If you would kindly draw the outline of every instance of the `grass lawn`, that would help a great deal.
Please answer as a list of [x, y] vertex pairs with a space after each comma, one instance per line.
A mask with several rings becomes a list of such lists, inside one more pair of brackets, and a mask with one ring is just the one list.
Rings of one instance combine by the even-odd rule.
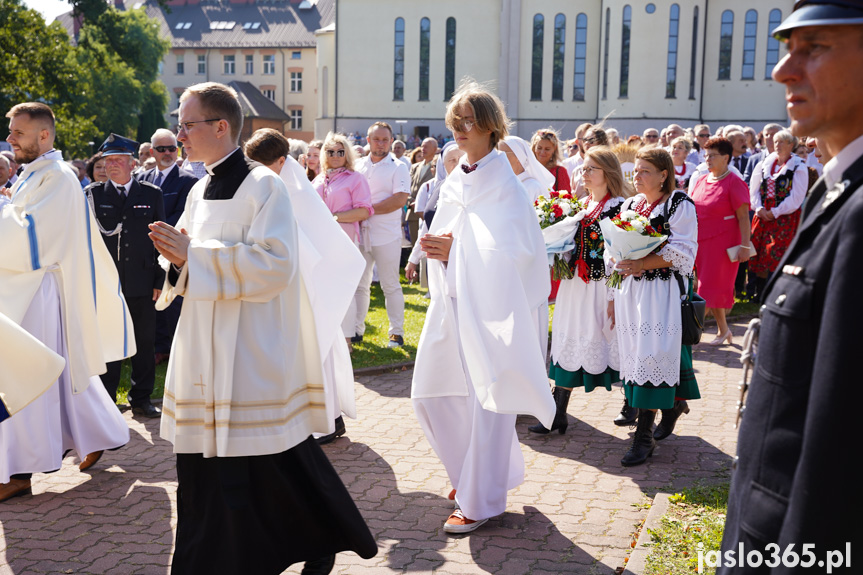
[[[379, 284], [372, 283], [370, 309], [366, 319], [366, 329], [363, 342], [355, 345], [352, 360], [355, 369], [413, 361], [416, 356], [416, 351], [425, 316], [430, 300], [422, 298], [427, 290], [420, 288], [417, 282], [410, 286], [402, 273], [401, 280], [405, 301], [404, 347], [392, 349], [387, 348], [388, 338], [388, 323], [383, 294]], [[118, 404], [126, 404], [130, 378], [130, 362], [126, 360], [123, 367], [118, 394]], [[163, 398], [167, 362], [156, 367], [156, 376], [154, 398]]]
[[[661, 519], [659, 529], [649, 531], [652, 542], [652, 549], [647, 561], [645, 575], [678, 575], [698, 573], [698, 545], [702, 544], [701, 551], [705, 554], [709, 551], [719, 551], [725, 522], [729, 487], [728, 482], [714, 485], [698, 484], [672, 496], [670, 500], [671, 504], [667, 512]], [[703, 573], [715, 574], [715, 568], [707, 566], [705, 561]]]

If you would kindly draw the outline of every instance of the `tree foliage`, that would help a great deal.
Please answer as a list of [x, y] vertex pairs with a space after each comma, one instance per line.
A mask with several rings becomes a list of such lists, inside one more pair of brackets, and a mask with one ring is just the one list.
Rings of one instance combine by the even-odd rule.
[[17, 103], [27, 101], [42, 101], [51, 106], [57, 118], [57, 147], [65, 152], [67, 157], [84, 157], [92, 153], [91, 142], [98, 146], [110, 132], [146, 141], [155, 129], [164, 125], [163, 114], [168, 102], [167, 88], [158, 79], [160, 64], [170, 45], [159, 37], [159, 25], [142, 10], [119, 11], [102, 0], [75, 0], [73, 9], [84, 17], [76, 46], [58, 21], [47, 26], [40, 14], [23, 6], [22, 0], [0, 0], [0, 48], [5, 57], [4, 65], [0, 67], [0, 107], [4, 112]]

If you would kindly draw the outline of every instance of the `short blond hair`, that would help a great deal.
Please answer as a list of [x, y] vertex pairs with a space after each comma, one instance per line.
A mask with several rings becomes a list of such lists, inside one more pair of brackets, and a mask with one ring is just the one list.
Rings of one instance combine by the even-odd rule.
[[475, 120], [475, 126], [481, 130], [491, 132], [490, 144], [492, 148], [496, 148], [498, 143], [509, 135], [509, 129], [512, 124], [506, 114], [503, 103], [497, 96], [477, 82], [471, 79], [464, 79], [448, 103], [445, 119], [445, 125], [449, 130], [454, 131], [456, 127], [460, 126], [463, 119], [457, 111], [464, 107], [473, 112]]
[[[537, 130], [533, 135], [530, 142], [530, 145], [532, 152], [536, 153], [536, 145], [543, 140], [550, 142], [553, 146], [553, 153], [550, 163], [554, 166], [559, 165], [561, 157], [560, 142], [557, 132], [553, 128], [549, 127], [549, 128]], [[602, 133], [603, 137], [605, 134], [603, 131]], [[592, 127], [588, 130], [596, 128]]]
[[205, 82], [188, 87], [180, 97], [180, 104], [195, 95], [199, 100], [204, 114], [211, 118], [224, 119], [229, 124], [231, 137], [234, 143], [238, 143], [244, 120], [243, 114], [236, 91], [227, 85], [214, 82]]
[[326, 150], [337, 144], [341, 145], [345, 152], [345, 168], [350, 171], [354, 171], [354, 164], [356, 160], [355, 151], [348, 141], [347, 137], [343, 134], [339, 133], [329, 132], [324, 141], [321, 150], [321, 168], [322, 172], [326, 172], [330, 167]]
[[681, 143], [684, 147], [687, 154], [692, 150], [692, 144], [688, 138], [684, 136], [678, 136], [670, 144], [672, 148], [676, 143]]

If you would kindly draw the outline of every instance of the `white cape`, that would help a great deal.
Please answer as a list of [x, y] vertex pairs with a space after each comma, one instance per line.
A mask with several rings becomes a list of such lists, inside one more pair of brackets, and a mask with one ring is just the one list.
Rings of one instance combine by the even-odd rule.
[[[350, 418], [356, 418], [353, 369], [341, 325], [365, 267], [365, 260], [355, 245], [334, 220], [330, 211], [310, 183], [304, 171], [292, 157], [288, 156], [280, 174], [288, 189], [297, 224], [299, 248], [299, 270], [310, 300], [319, 350], [321, 357], [326, 394], [337, 393], [341, 411]], [[331, 421], [338, 417], [328, 401], [327, 406]]]
[[28, 164], [12, 189], [12, 202], [0, 207], [0, 295], [0, 312], [19, 326], [49, 267], [56, 274], [59, 284], [65, 345], [68, 351], [70, 379], [73, 393], [80, 393], [87, 389], [91, 377], [106, 372], [106, 363], [134, 355], [136, 351], [132, 325], [114, 262], [108, 252], [78, 181], [58, 151], [52, 151]]
[[[498, 413], [533, 415], [550, 428], [556, 410], [550, 393], [541, 346], [535, 324], [535, 310], [549, 297], [550, 281], [543, 239], [533, 208], [524, 199], [525, 192], [503, 154], [493, 150], [480, 168], [468, 175], [457, 167], [442, 186], [436, 215], [429, 234], [452, 232], [454, 239], [447, 268], [438, 260], [429, 260], [429, 280], [432, 297], [418, 348], [412, 387], [412, 399], [468, 395], [468, 383], [459, 354], [459, 344], [463, 348], [466, 365], [478, 400], [484, 409]], [[454, 286], [454, 290], [447, 285], [449, 274], [455, 274]], [[451, 299], [453, 295], [458, 299], [457, 312]]]

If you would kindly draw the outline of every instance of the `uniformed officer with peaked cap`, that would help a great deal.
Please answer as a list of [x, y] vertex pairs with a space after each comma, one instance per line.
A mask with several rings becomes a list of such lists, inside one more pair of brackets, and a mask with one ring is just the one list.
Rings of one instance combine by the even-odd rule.
[[863, 334], [863, 133], [863, 0], [800, 0], [789, 17], [775, 31], [777, 38], [787, 42], [788, 52], [772, 72], [775, 80], [784, 84], [792, 133], [817, 137], [821, 151], [832, 157], [804, 203], [799, 230], [764, 292], [758, 355], [740, 429], [736, 467], [732, 481], [718, 574], [763, 573], [860, 573], [860, 554], [863, 549], [863, 523], [858, 515], [863, 506], [858, 456], [861, 423], [856, 416], [861, 405], [860, 353]]
[[[85, 189], [107, 248], [115, 259], [123, 292], [132, 318], [138, 354], [131, 358], [132, 382], [129, 398], [133, 414], [151, 418], [160, 416], [159, 410], [152, 405], [150, 397], [154, 389], [155, 375], [155, 339], [156, 317], [154, 303], [160, 293], [165, 273], [157, 263], [158, 254], [149, 238], [149, 224], [165, 219], [162, 194], [159, 188], [147, 182], [140, 182], [131, 177], [135, 164], [134, 155], [138, 147], [138, 142], [112, 133], [99, 148], [110, 180], [92, 184]], [[109, 394], [115, 399], [121, 371], [121, 362], [108, 363], [108, 370], [101, 378]]]

